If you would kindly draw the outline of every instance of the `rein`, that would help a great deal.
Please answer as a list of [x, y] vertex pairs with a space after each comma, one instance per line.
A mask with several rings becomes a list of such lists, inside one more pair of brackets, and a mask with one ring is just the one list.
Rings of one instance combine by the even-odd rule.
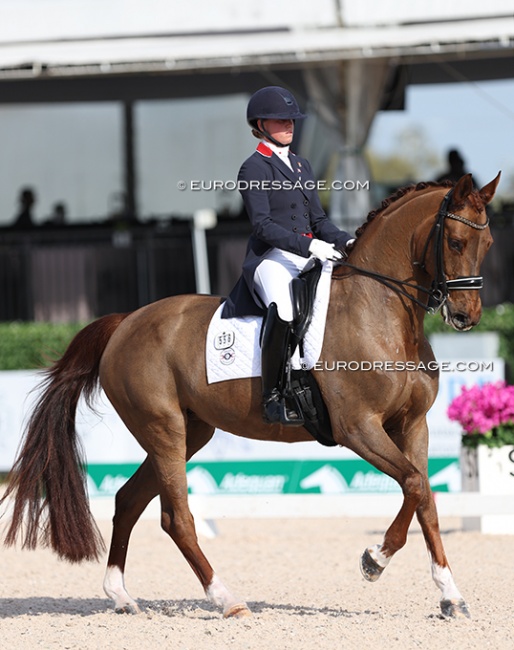
[[[479, 290], [483, 288], [483, 276], [464, 277], [448, 280], [444, 270], [444, 219], [453, 219], [477, 230], [484, 230], [489, 224], [489, 217], [485, 224], [477, 224], [466, 218], [448, 211], [453, 192], [453, 187], [445, 196], [442, 202], [437, 215], [424, 247], [421, 261], [413, 263], [426, 272], [425, 258], [431, 240], [434, 239], [435, 277], [429, 290], [425, 287], [382, 274], [358, 267], [343, 260], [336, 266], [344, 266], [364, 275], [375, 279], [396, 292], [403, 295], [424, 309], [427, 313], [434, 314], [438, 312], [448, 299], [450, 291], [461, 290]], [[428, 300], [426, 304], [416, 298], [403, 288], [415, 289], [428, 295]]]

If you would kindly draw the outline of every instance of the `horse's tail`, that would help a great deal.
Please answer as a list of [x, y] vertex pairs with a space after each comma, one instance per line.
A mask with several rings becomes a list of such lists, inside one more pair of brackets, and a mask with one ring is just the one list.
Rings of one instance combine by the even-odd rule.
[[42, 384], [42, 392], [28, 422], [21, 449], [10, 473], [7, 490], [0, 503], [13, 495], [12, 520], [6, 534], [5, 545], [13, 545], [23, 528], [23, 548], [35, 549], [39, 541], [51, 548], [62, 558], [72, 562], [97, 559], [106, 546], [89, 509], [84, 468], [84, 455], [75, 430], [75, 417], [77, 405], [82, 392], [89, 405], [98, 383], [100, 361], [109, 339], [127, 314], [113, 314], [99, 319], [82, 329], [72, 340], [63, 356], [45, 372], [46, 376]]

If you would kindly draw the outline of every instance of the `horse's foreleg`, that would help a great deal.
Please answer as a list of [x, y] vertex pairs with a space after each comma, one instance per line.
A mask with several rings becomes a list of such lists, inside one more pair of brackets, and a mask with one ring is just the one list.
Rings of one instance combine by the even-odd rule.
[[376, 581], [380, 576], [394, 554], [405, 545], [410, 524], [423, 496], [424, 486], [421, 474], [407, 459], [379, 424], [376, 428], [365, 430], [359, 429], [345, 438], [345, 445], [354, 451], [362, 458], [398, 482], [402, 489], [404, 497], [402, 505], [398, 514], [386, 532], [382, 543], [367, 548], [361, 558], [361, 570], [364, 577], [369, 581]]
[[440, 533], [437, 511], [428, 478], [428, 430], [425, 417], [423, 419], [411, 424], [411, 434], [403, 436], [403, 443], [402, 450], [421, 472], [424, 486], [421, 499], [416, 510], [416, 514], [424, 536], [431, 562], [432, 576], [434, 581], [441, 591], [440, 607], [445, 617], [469, 616], [468, 608], [456, 585], [446, 557]]
[[442, 544], [436, 506], [426, 477], [427, 490], [426, 495], [421, 501], [416, 513], [425, 539], [431, 562], [432, 577], [441, 592], [440, 608], [444, 617], [471, 617], [467, 605], [456, 585]]
[[[394, 554], [405, 545], [409, 527], [414, 515], [420, 496], [419, 490], [420, 478], [416, 472], [403, 475], [403, 480], [399, 481], [403, 491], [404, 499], [401, 507], [396, 517], [385, 533], [382, 543], [368, 547], [361, 556], [361, 571], [366, 580], [373, 582], [378, 580]], [[376, 464], [377, 469], [381, 468]]]
[[106, 572], [103, 585], [105, 593], [114, 600], [114, 605], [116, 613], [139, 613], [140, 609], [136, 602], [128, 593], [125, 587], [124, 576], [126, 559], [130, 535], [134, 526], [149, 503], [158, 493], [158, 485], [153, 467], [147, 458], [125, 485], [120, 489], [116, 495], [112, 537]]

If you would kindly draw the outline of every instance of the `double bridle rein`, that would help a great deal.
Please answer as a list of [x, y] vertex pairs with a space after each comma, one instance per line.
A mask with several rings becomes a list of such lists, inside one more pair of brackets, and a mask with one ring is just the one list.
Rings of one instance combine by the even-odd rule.
[[[489, 224], [489, 217], [484, 224], [477, 224], [462, 216], [454, 214], [448, 211], [453, 192], [453, 187], [444, 197], [424, 247], [421, 261], [413, 263], [426, 272], [425, 259], [430, 242], [434, 239], [435, 275], [429, 290], [425, 287], [355, 266], [343, 260], [337, 264], [347, 267], [361, 274], [375, 279], [396, 292], [405, 296], [431, 314], [437, 313], [447, 301], [450, 291], [463, 290], [479, 290], [483, 288], [483, 276], [462, 277], [451, 280], [447, 279], [444, 269], [444, 225], [445, 219], [453, 219], [477, 230], [485, 230]], [[402, 287], [407, 287], [428, 294], [428, 300], [426, 304], [416, 298]]]

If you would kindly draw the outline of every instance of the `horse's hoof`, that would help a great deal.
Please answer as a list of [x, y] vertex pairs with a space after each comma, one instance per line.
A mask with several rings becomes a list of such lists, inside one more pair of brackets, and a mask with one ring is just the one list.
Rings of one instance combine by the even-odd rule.
[[115, 614], [140, 614], [141, 610], [136, 603], [127, 603], [120, 606], [115, 607]]
[[368, 581], [373, 582], [377, 581], [380, 577], [384, 570], [384, 567], [381, 567], [371, 556], [367, 548], [362, 555], [360, 559], [360, 566], [361, 572], [364, 578]]
[[224, 618], [240, 618], [249, 617], [253, 615], [245, 603], [240, 603], [242, 604], [237, 604], [231, 607], [223, 613]]
[[445, 618], [471, 618], [466, 602], [462, 599], [458, 600], [445, 599], [440, 601], [441, 612]]

